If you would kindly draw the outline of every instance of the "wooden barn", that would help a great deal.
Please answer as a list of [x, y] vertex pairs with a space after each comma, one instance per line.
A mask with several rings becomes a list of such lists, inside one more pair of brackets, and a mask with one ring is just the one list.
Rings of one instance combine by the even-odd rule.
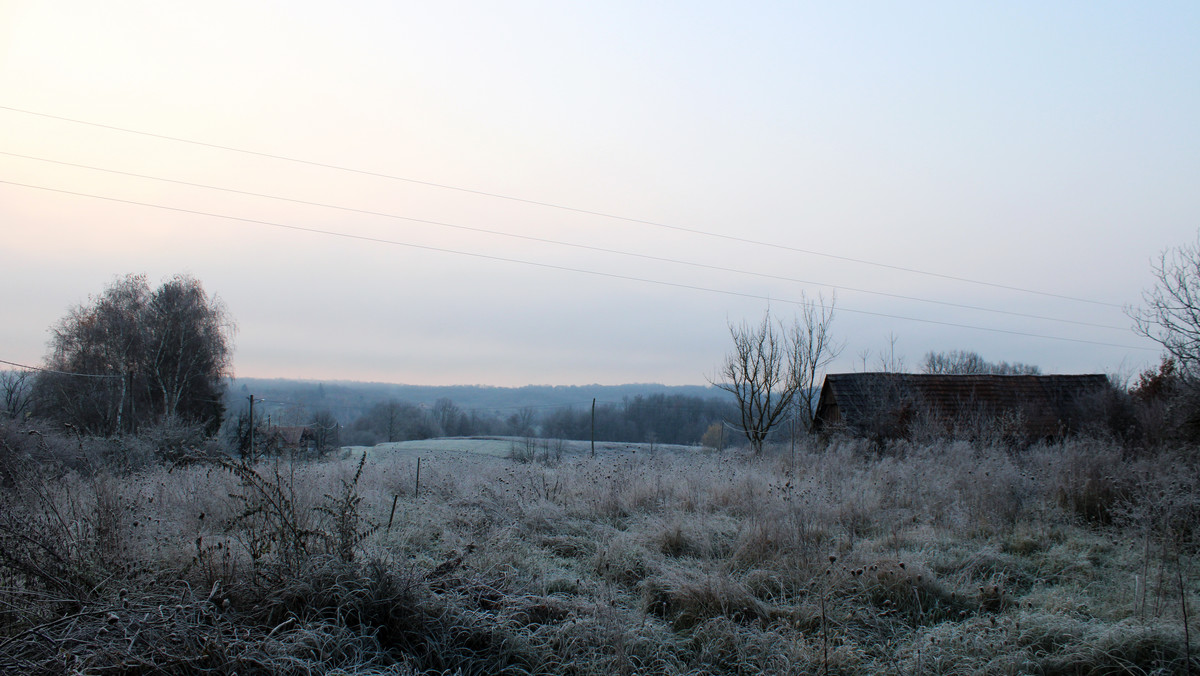
[[930, 434], [954, 434], [971, 427], [1004, 428], [1007, 434], [1032, 439], [1055, 438], [1072, 431], [1092, 401], [1110, 386], [1105, 375], [998, 375], [982, 374], [958, 375], [890, 373], [845, 373], [826, 375], [815, 413], [813, 429], [821, 433], [843, 432], [880, 439], [908, 437], [915, 432]]

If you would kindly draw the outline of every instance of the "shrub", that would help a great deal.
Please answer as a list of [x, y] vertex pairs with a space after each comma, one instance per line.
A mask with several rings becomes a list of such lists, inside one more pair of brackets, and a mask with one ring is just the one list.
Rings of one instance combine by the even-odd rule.
[[669, 620], [676, 630], [689, 629], [704, 621], [715, 618], [724, 618], [740, 623], [760, 623], [772, 617], [769, 607], [753, 595], [746, 586], [727, 575], [716, 573], [703, 574], [696, 571], [677, 569], [666, 569], [642, 581], [641, 586], [641, 611]]
[[1063, 443], [1052, 468], [1053, 484], [1059, 506], [1086, 522], [1096, 524], [1106, 524], [1111, 523], [1115, 509], [1129, 498], [1131, 488], [1122, 461], [1122, 452], [1117, 446], [1088, 440], [1072, 440]]
[[720, 452], [724, 450], [725, 444], [725, 433], [724, 424], [720, 422], [715, 422], [709, 426], [701, 437], [700, 442], [703, 447]]

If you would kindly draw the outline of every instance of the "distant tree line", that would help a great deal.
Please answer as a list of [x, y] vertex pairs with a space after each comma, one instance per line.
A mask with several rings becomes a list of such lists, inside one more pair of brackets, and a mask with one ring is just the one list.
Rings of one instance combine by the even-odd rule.
[[947, 352], [930, 352], [925, 355], [922, 364], [922, 372], [929, 374], [961, 375], [976, 374], [1007, 375], [1041, 375], [1039, 366], [1017, 362], [1011, 363], [1003, 361], [997, 362], [989, 362], [976, 352], [965, 350], [952, 350]]
[[[675, 395], [656, 394], [628, 399], [619, 404], [597, 404], [595, 420], [595, 438], [599, 441], [681, 444], [697, 444], [709, 426], [716, 422], [735, 420], [738, 414], [736, 406], [729, 398], [704, 398]], [[591, 438], [591, 407], [559, 409], [549, 412], [542, 418], [543, 437], [584, 440]]]
[[426, 407], [406, 401], [390, 400], [375, 404], [365, 414], [346, 425], [342, 438], [343, 445], [373, 445], [382, 443], [451, 436], [467, 436], [498, 433], [498, 422], [489, 416], [463, 412], [450, 399], [438, 399], [433, 407]]
[[[487, 410], [464, 410], [447, 398], [441, 398], [430, 407], [393, 399], [378, 403], [361, 416], [345, 425], [342, 437], [343, 445], [364, 445], [450, 436], [479, 436], [498, 435], [586, 440], [592, 438], [592, 411], [590, 406], [541, 409], [533, 407], [522, 407], [507, 413]], [[597, 404], [595, 411], [595, 440], [642, 443], [696, 444], [711, 424], [736, 416], [736, 410], [728, 399], [678, 395], [653, 394], [628, 398], [619, 403], [605, 402]]]
[[651, 384], [499, 387], [493, 386], [418, 386], [381, 383], [333, 381], [322, 382], [280, 379], [240, 378], [230, 381], [225, 404], [232, 415], [245, 406], [249, 395], [256, 395], [256, 411], [262, 401], [262, 410], [273, 424], [301, 425], [316, 411], [327, 411], [343, 424], [347, 425], [365, 415], [375, 406], [388, 401], [407, 402], [430, 409], [441, 399], [451, 400], [469, 419], [474, 411], [506, 423], [508, 418], [526, 408], [532, 409], [534, 416], [540, 420], [545, 412], [565, 408], [589, 408], [593, 397], [602, 402], [620, 402], [654, 394], [679, 395], [701, 398], [726, 398], [725, 394], [711, 386], [668, 386]]

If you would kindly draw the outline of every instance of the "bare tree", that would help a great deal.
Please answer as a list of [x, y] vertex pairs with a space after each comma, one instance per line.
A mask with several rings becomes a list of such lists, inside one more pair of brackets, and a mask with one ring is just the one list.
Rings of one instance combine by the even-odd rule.
[[1022, 375], [1039, 375], [1041, 370], [1038, 366], [1017, 362], [1011, 363], [1003, 361], [994, 363], [986, 360], [976, 352], [963, 350], [953, 350], [948, 352], [927, 352], [922, 363], [922, 372], [929, 374], [950, 374], [954, 375], [967, 374]]
[[382, 418], [386, 432], [386, 442], [399, 442], [407, 407], [411, 409], [411, 405], [392, 399], [375, 407], [378, 415]]
[[903, 356], [897, 354], [896, 348], [899, 338], [893, 333], [889, 332], [887, 339], [888, 343], [886, 351], [881, 350], [878, 356], [878, 370], [887, 373], [901, 373], [905, 371], [905, 360]]
[[780, 322], [772, 322], [769, 309], [757, 325], [744, 323], [739, 326], [729, 325], [734, 345], [711, 384], [735, 396], [740, 416], [740, 426], [754, 452], [760, 453], [773, 428], [784, 421], [799, 396], [804, 397], [811, 409], [812, 390], [818, 371], [837, 355], [841, 348], [831, 342], [829, 331], [834, 312], [832, 301], [828, 306], [806, 298], [801, 303], [802, 312], [789, 327]]
[[324, 454], [340, 444], [339, 433], [340, 425], [336, 417], [326, 408], [313, 413], [310, 418], [308, 426], [313, 432], [318, 454]]
[[28, 407], [32, 379], [27, 371], [6, 371], [0, 373], [0, 392], [3, 396], [3, 412], [11, 418], [20, 418]]
[[800, 314], [790, 327], [791, 362], [798, 376], [796, 399], [796, 413], [804, 432], [811, 432], [816, 405], [820, 392], [817, 388], [818, 376], [826, 366], [839, 356], [845, 345], [833, 340], [829, 328], [833, 321], [836, 302], [836, 295], [826, 304], [823, 296], [818, 296], [816, 303], [803, 298]]
[[1154, 288], [1143, 292], [1143, 307], [1126, 309], [1135, 324], [1135, 331], [1161, 344], [1185, 375], [1196, 376], [1200, 366], [1200, 235], [1196, 242], [1165, 250], [1153, 268], [1156, 283]]
[[458, 436], [462, 434], [465, 426], [463, 422], [465, 418], [461, 410], [451, 399], [445, 397], [437, 399], [433, 407], [434, 422], [444, 436]]
[[1164, 250], [1152, 268], [1156, 282], [1153, 288], [1143, 292], [1143, 306], [1138, 308], [1127, 308], [1126, 312], [1134, 321], [1134, 331], [1161, 344], [1167, 354], [1163, 369], [1164, 382], [1171, 384], [1165, 393], [1170, 393], [1158, 403], [1164, 412], [1163, 428], [1174, 430], [1169, 434], [1192, 440], [1200, 438], [1200, 232], [1195, 242]]
[[507, 421], [509, 434], [517, 436], [532, 436], [534, 432], [534, 422], [536, 418], [536, 410], [532, 407], [527, 406], [521, 408], [515, 413], [510, 416]]
[[[874, 371], [886, 373], [901, 373], [906, 371], [905, 358], [896, 352], [896, 348], [899, 338], [893, 333], [889, 332], [887, 336], [887, 347], [880, 349], [876, 357]], [[871, 365], [870, 360], [872, 353], [871, 348], [865, 348], [856, 353], [861, 372], [867, 372]]]

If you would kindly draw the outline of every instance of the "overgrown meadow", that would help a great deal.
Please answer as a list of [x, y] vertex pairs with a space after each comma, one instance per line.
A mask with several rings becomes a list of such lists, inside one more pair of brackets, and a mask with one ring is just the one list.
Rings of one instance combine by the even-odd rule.
[[115, 464], [119, 445], [92, 447], [4, 429], [0, 521], [0, 672], [27, 674], [824, 674], [1118, 674], [1187, 673], [1200, 668], [1197, 529], [1200, 525], [1200, 470], [1194, 451], [1130, 452], [1109, 441], [1081, 439], [1024, 448], [944, 442], [877, 447], [853, 439], [769, 449], [759, 458], [735, 451], [660, 448], [604, 449], [593, 458], [582, 446], [559, 444], [528, 455], [514, 442], [511, 458], [448, 450], [359, 450], [326, 460], [267, 459], [250, 465], [218, 454], [187, 453], [168, 461]]

